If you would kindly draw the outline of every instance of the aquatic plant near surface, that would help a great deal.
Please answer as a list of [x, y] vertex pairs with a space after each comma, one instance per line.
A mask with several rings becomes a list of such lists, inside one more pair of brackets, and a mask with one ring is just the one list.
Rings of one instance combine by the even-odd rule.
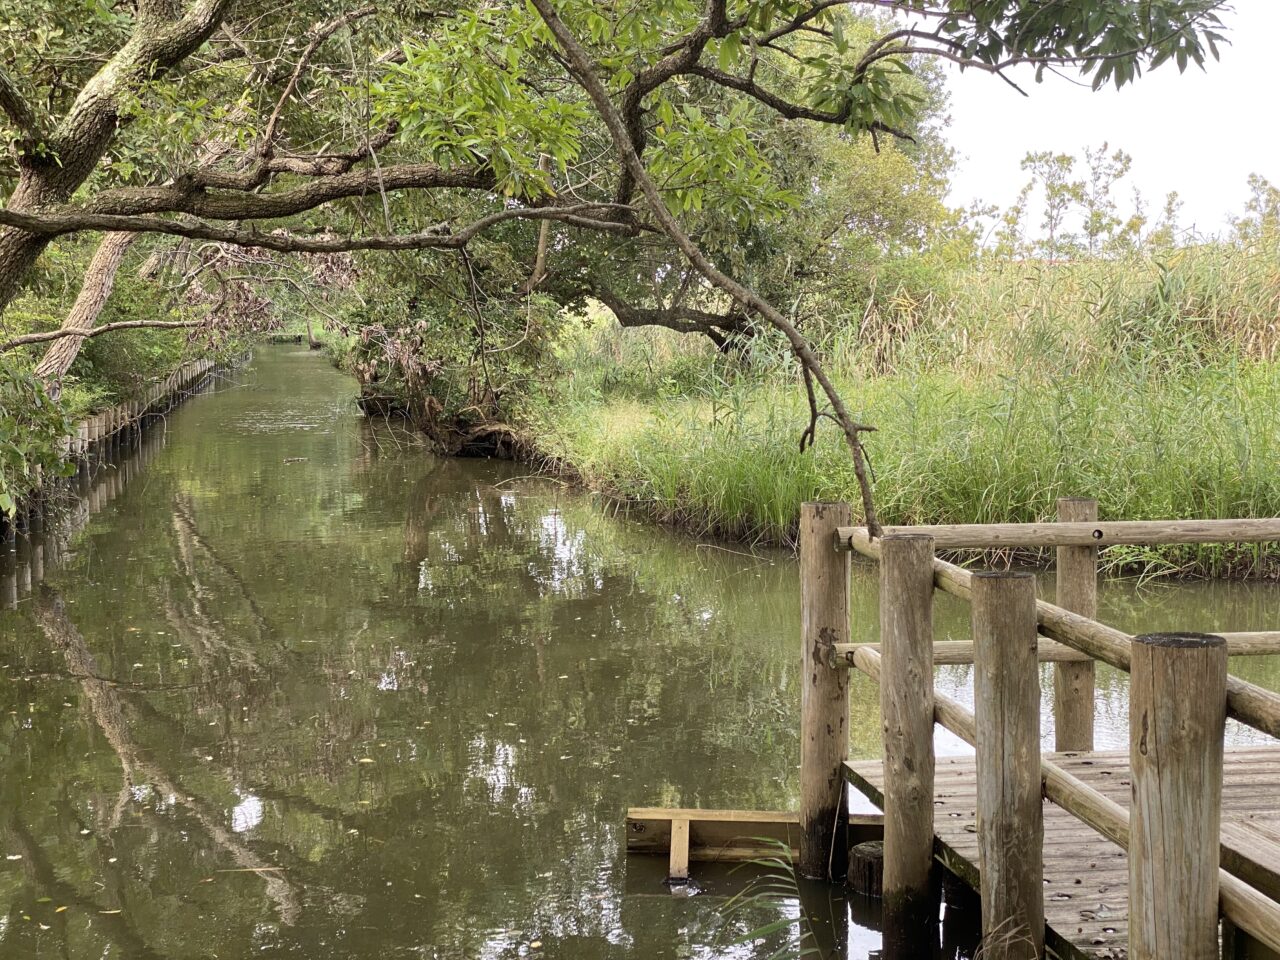
[[[798, 960], [805, 957], [822, 957], [811, 919], [805, 911], [800, 893], [799, 880], [789, 843], [775, 838], [758, 837], [751, 839], [765, 847], [776, 849], [776, 854], [751, 860], [735, 869], [755, 868], [760, 872], [750, 880], [718, 910], [722, 927], [719, 941], [726, 947], [739, 946], [781, 936], [781, 945], [768, 956], [768, 960]], [[785, 915], [741, 932], [741, 918], [755, 911], [781, 912]]]

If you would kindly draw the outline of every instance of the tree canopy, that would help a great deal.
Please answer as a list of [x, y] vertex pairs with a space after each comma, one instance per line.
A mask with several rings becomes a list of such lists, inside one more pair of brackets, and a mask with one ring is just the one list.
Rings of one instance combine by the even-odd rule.
[[[386, 290], [370, 314], [399, 312], [418, 340], [396, 340], [401, 355], [412, 352], [432, 326], [463, 328], [484, 344], [487, 314], [534, 318], [590, 296], [607, 304], [623, 323], [658, 323], [725, 339], [761, 325], [778, 330], [799, 358], [813, 400], [808, 438], [824, 415], [840, 423], [863, 479], [860, 434], [796, 323], [791, 303], [811, 292], [814, 270], [860, 243], [881, 251], [913, 241], [913, 208], [939, 202], [928, 183], [947, 162], [932, 122], [941, 107], [937, 61], [1004, 77], [1011, 66], [1077, 70], [1094, 85], [1122, 85], [1167, 62], [1202, 65], [1219, 51], [1221, 0], [746, 0], [652, 0], [625, 4], [584, 0], [402, 2], [362, 6], [331, 0], [282, 5], [252, 0], [139, 0], [121, 5], [37, 0], [0, 22], [0, 132], [10, 156], [0, 173], [0, 310], [14, 300], [50, 241], [83, 231], [108, 231], [179, 238], [201, 251], [239, 247], [275, 254], [340, 255], [355, 251], [431, 255], [400, 263], [421, 281], [401, 294]], [[923, 190], [886, 192], [894, 156], [923, 171]]]

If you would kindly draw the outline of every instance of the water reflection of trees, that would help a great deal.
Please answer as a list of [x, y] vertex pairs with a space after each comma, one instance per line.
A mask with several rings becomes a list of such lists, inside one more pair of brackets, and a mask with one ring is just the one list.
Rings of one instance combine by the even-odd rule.
[[[497, 464], [459, 464], [396, 448], [365, 427], [271, 433], [268, 423], [227, 444], [224, 435], [188, 433], [153, 458], [143, 485], [117, 485], [108, 517], [43, 554], [65, 556], [58, 598], [24, 601], [0, 618], [10, 682], [0, 686], [2, 841], [24, 860], [0, 878], [11, 921], [0, 934], [0, 952], [32, 956], [54, 938], [72, 955], [99, 956], [110, 947], [133, 956], [393, 956], [421, 945], [450, 956], [510, 956], [535, 937], [563, 956], [721, 956], [705, 926], [715, 906], [667, 897], [646, 867], [623, 858], [622, 815], [627, 804], [784, 808], [795, 804], [798, 588], [792, 563], [778, 553], [745, 556], [670, 539], [639, 523], [605, 517], [583, 500]], [[874, 755], [879, 742], [876, 687], [854, 683], [854, 753]], [[858, 638], [875, 639], [874, 570], [860, 567], [852, 614]], [[939, 632], [964, 636], [968, 610], [939, 600]], [[214, 397], [228, 423], [261, 398]], [[965, 686], [961, 670], [945, 682]]]
[[[28, 697], [49, 711], [26, 735], [37, 747], [17, 778], [92, 814], [97, 856], [84, 856], [72, 827], [22, 823], [79, 894], [76, 901], [33, 878], [31, 890], [72, 905], [57, 923], [85, 923], [99, 905], [118, 920], [87, 924], [76, 936], [143, 955], [186, 956], [211, 943], [230, 952], [269, 945], [292, 953], [332, 948], [368, 956], [414, 941], [442, 944], [469, 954], [502, 953], [536, 935], [606, 954], [620, 936], [638, 951], [662, 952], [676, 923], [651, 925], [667, 906], [625, 924], [616, 898], [622, 875], [621, 812], [626, 802], [675, 797], [686, 802], [786, 804], [794, 759], [774, 762], [775, 776], [761, 778], [760, 759], [794, 747], [785, 714], [792, 659], [771, 654], [787, 605], [770, 609], [776, 589], [761, 589], [753, 567], [707, 561], [690, 578], [689, 557], [646, 550], [643, 534], [607, 539], [590, 512], [568, 516], [547, 506], [535, 485], [427, 481], [407, 487], [391, 470], [367, 475], [385, 491], [356, 486], [345, 506], [371, 536], [360, 542], [315, 540], [306, 563], [289, 565], [288, 589], [276, 586], [274, 558], [228, 541], [222, 522], [207, 530], [207, 508], [160, 472], [148, 484], [147, 530], [168, 545], [139, 554], [135, 569], [112, 581], [81, 582], [82, 564], [107, 564], [137, 549], [133, 544], [99, 542], [67, 568], [77, 578], [74, 604], [51, 600], [22, 612], [47, 636], [45, 649], [28, 639], [12, 652], [26, 674], [75, 674], [71, 685], [31, 679], [12, 702]], [[760, 623], [745, 632], [722, 614], [714, 597], [725, 576], [740, 578]], [[387, 521], [378, 503], [406, 492], [431, 508]], [[299, 923], [287, 928], [270, 893], [282, 883], [295, 892]], [[242, 836], [229, 826], [247, 796], [262, 804], [261, 821]], [[190, 890], [219, 923], [193, 922]], [[90, 902], [87, 893], [109, 877], [115, 899]], [[11, 926], [5, 940], [30, 946], [29, 927]], [[667, 770], [674, 750], [691, 760], [686, 772]], [[287, 518], [260, 537], [287, 539]], [[111, 594], [124, 583], [136, 595], [124, 604]], [[10, 889], [11, 904], [39, 898]], [[248, 874], [213, 874], [219, 862]]]

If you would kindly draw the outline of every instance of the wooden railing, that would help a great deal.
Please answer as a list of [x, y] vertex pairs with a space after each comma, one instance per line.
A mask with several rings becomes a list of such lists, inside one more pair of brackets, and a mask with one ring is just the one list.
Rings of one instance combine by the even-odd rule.
[[[1280, 905], [1221, 866], [1220, 833], [1225, 716], [1280, 737], [1280, 695], [1228, 674], [1227, 656], [1280, 653], [1280, 633], [1131, 635], [1096, 620], [1097, 544], [1155, 544], [1280, 540], [1280, 519], [1098, 523], [1095, 502], [1075, 499], [1059, 503], [1061, 523], [892, 528], [876, 540], [847, 522], [844, 504], [805, 504], [801, 515], [803, 659], [800, 868], [807, 876], [827, 876], [839, 868], [843, 842], [828, 825], [843, 823], [846, 797], [841, 775], [848, 748], [849, 687], [841, 679], [851, 666], [879, 682], [884, 739], [884, 893], [887, 912], [911, 911], [928, 898], [934, 849], [934, 723], [976, 747], [980, 868], [984, 930], [1019, 929], [1025, 938], [1004, 938], [991, 956], [1043, 957], [1042, 798], [1047, 798], [1129, 852], [1130, 862], [1130, 953], [1132, 959], [1217, 957], [1218, 914], [1270, 949], [1280, 951]], [[1039, 661], [1054, 662], [1057, 747], [1069, 751], [1093, 749], [1093, 664], [1096, 659], [1130, 673], [1133, 814], [1040, 754]], [[974, 573], [935, 557], [938, 548], [1058, 547], [1058, 606], [1035, 599], [1035, 578], [1022, 572]], [[855, 551], [880, 563], [880, 644], [849, 643], [848, 558]], [[971, 603], [973, 642], [934, 644], [932, 609], [935, 588]], [[975, 663], [975, 711], [933, 688], [933, 667], [942, 662]]]

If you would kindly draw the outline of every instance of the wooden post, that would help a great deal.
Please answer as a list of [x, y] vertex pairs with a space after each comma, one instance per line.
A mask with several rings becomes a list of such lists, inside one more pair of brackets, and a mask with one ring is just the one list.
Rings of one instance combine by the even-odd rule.
[[22, 536], [17, 539], [16, 546], [16, 555], [15, 559], [17, 580], [16, 589], [18, 596], [24, 596], [30, 594], [32, 587], [31, 564], [31, 541], [29, 536]]
[[847, 868], [847, 795], [842, 766], [848, 755], [849, 671], [831, 667], [829, 654], [834, 644], [849, 642], [849, 553], [836, 550], [836, 527], [850, 523], [851, 511], [847, 503], [803, 503], [799, 526], [802, 617], [801, 769], [800, 774], [800, 873], [810, 879], [844, 878]]
[[4, 558], [0, 558], [0, 607], [7, 609], [17, 609], [18, 599], [16, 565]]
[[1218, 956], [1218, 926], [1220, 828], [1227, 666], [1227, 648], [1222, 637], [1197, 634], [1156, 634], [1135, 637], [1132, 646], [1130, 696], [1130, 761], [1133, 775], [1129, 857], [1130, 871], [1129, 957], [1133, 960], [1215, 960]]
[[[1086, 662], [1056, 664], [1054, 670], [1055, 749], [1059, 751], [1091, 751], [1094, 746], [1095, 691], [1095, 663], [1090, 660]], [[1061, 546], [1056, 551], [1057, 606], [1096, 620], [1097, 604], [1097, 548], [1093, 546]], [[1097, 500], [1087, 498], [1063, 497], [1057, 500], [1058, 521], [1063, 522], [1095, 522], [1098, 517]]]
[[850, 889], [858, 895], [877, 899], [883, 896], [884, 842], [872, 840], [853, 846], [850, 851], [847, 878]]
[[919, 927], [932, 903], [934, 816], [934, 755], [933, 632], [932, 623], [934, 542], [932, 536], [896, 534], [883, 539], [880, 566], [880, 625], [882, 658], [880, 692], [884, 753], [884, 864], [883, 891], [886, 915], [893, 913], [909, 926]]
[[972, 629], [975, 646], [975, 694], [978, 828], [984, 944], [986, 960], [1034, 960], [1044, 955], [1043, 820], [1040, 763], [1040, 698], [1034, 577], [1030, 573], [976, 573], [972, 579]]

